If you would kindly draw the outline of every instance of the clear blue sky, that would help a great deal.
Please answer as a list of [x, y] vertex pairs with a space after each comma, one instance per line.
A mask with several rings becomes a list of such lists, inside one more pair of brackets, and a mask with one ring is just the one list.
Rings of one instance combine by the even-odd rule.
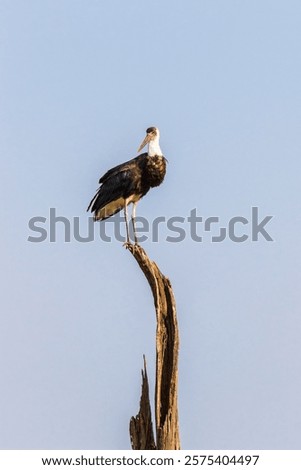
[[[300, 31], [301, 9], [300, 1], [256, 0], [123, 1], [77, 0], [0, 0], [0, 6], [1, 232], [1, 290], [0, 369], [1, 376], [0, 427], [0, 448], [41, 449], [129, 449], [128, 421], [139, 409], [141, 356], [146, 353], [152, 390], [154, 386], [154, 358], [155, 316], [148, 285], [128, 252], [115, 240], [108, 244], [98, 239], [90, 243], [64, 242], [63, 231], [59, 229], [56, 243], [29, 243], [28, 220], [35, 216], [48, 217], [51, 206], [58, 214], [70, 218], [79, 216], [83, 235], [87, 227], [86, 207], [96, 188], [99, 177], [111, 167], [134, 156], [148, 126], [155, 125], [161, 129], [161, 146], [169, 162], [166, 180], [161, 187], [150, 192], [138, 206], [138, 213], [151, 221], [158, 216], [187, 216], [194, 207], [200, 217], [219, 216], [224, 225], [232, 216], [250, 217], [251, 207], [259, 206], [259, 216], [274, 215], [267, 227], [275, 242], [268, 242], [260, 236], [258, 241], [212, 243], [204, 231], [202, 244], [187, 238], [182, 243], [167, 243], [163, 226], [157, 243], [145, 242], [143, 246], [172, 281], [177, 301], [181, 339], [179, 385], [180, 424], [182, 448], [300, 449], [301, 423], [300, 320], [300, 146], [301, 98]], [[239, 235], [249, 227], [239, 226]]]

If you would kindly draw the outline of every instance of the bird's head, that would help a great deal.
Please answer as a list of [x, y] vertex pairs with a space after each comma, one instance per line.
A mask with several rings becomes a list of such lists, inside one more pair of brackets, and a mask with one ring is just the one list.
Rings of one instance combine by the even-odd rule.
[[139, 152], [148, 144], [149, 144], [148, 154], [151, 155], [162, 155], [161, 149], [160, 149], [159, 145], [159, 141], [160, 133], [158, 128], [154, 127], [149, 127], [146, 131], [146, 135], [144, 139], [138, 149], [138, 153]]

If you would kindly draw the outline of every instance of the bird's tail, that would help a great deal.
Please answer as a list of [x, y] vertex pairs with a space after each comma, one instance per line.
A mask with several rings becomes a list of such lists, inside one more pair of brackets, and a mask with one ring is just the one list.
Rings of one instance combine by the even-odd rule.
[[99, 188], [95, 195], [89, 204], [87, 211], [89, 210], [93, 213], [93, 217], [94, 221], [100, 220], [104, 220], [110, 217], [118, 212], [124, 208], [125, 204], [125, 200], [121, 197], [114, 200], [109, 200], [105, 199], [103, 193], [101, 192], [101, 188]]

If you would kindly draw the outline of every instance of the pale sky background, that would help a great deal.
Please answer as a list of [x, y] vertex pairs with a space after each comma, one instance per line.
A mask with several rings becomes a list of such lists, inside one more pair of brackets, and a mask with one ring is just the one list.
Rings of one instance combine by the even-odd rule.
[[[179, 380], [179, 405], [181, 440], [183, 449], [300, 449], [301, 429], [300, 208], [301, 36], [301, 5], [299, 0], [155, 0], [151, 2], [139, 0], [0, 0], [1, 235], [0, 444], [1, 449], [130, 449], [128, 421], [138, 411], [143, 353], [147, 356], [150, 384], [154, 388], [155, 340], [155, 316], [149, 287], [131, 256], [116, 239], [107, 244], [97, 237], [93, 243], [64, 242], [62, 226], [58, 231], [56, 243], [29, 243], [28, 220], [35, 216], [49, 217], [49, 208], [55, 207], [58, 215], [80, 218], [82, 235], [86, 234], [88, 217], [85, 210], [97, 186], [98, 178], [109, 168], [134, 156], [148, 126], [160, 127], [162, 149], [169, 162], [164, 185], [151, 191], [138, 206], [137, 213], [151, 220], [158, 216], [187, 216], [194, 207], [202, 217], [219, 216], [223, 225], [236, 215], [250, 218], [251, 206], [259, 206], [259, 216], [274, 215], [267, 228], [275, 242], [257, 241], [212, 243], [200, 226], [203, 243], [194, 242], [189, 236], [181, 243], [167, 243], [163, 227], [157, 243], [145, 242], [143, 246], [172, 282], [177, 302], [181, 341]], [[249, 228], [240, 226], [238, 232], [242, 233]]]

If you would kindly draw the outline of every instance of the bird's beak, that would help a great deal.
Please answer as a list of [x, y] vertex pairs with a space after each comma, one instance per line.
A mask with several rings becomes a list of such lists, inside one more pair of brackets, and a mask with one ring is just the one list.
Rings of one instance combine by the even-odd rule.
[[138, 149], [138, 153], [139, 152], [145, 147], [145, 145], [149, 143], [151, 139], [151, 134], [147, 134], [141, 144]]

